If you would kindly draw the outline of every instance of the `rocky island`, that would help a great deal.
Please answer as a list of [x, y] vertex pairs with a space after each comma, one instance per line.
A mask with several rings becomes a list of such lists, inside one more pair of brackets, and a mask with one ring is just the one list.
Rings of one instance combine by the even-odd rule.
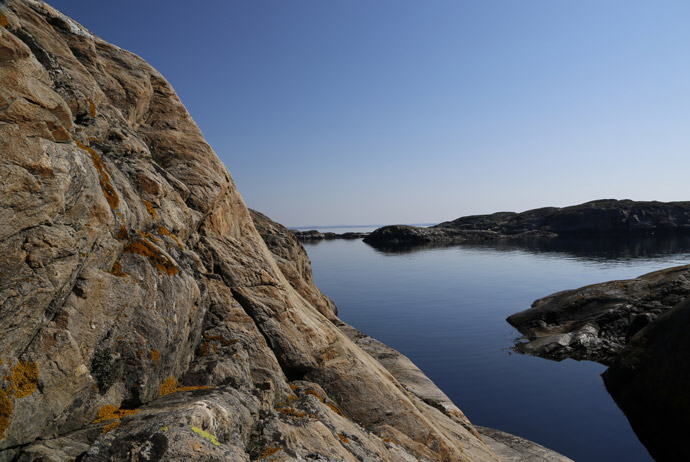
[[332, 301], [314, 287], [309, 260], [299, 242], [286, 229], [245, 206], [231, 178], [166, 80], [140, 58], [104, 41], [40, 0], [7, 0], [0, 7], [0, 297], [0, 461], [251, 461], [568, 461], [545, 448], [498, 431], [474, 427], [454, 404], [405, 357], [339, 321]]
[[531, 210], [522, 213], [508, 212], [463, 217], [426, 228], [404, 225], [395, 225], [379, 228], [364, 238], [364, 242], [376, 247], [412, 246], [429, 244], [446, 245], [485, 240], [552, 237], [570, 235], [632, 234], [636, 235], [670, 233], [690, 233], [690, 202], [639, 202], [628, 200], [611, 200], [599, 200], [564, 208], [548, 207]]
[[530, 308], [509, 317], [507, 321], [525, 336], [514, 348], [520, 352], [555, 360], [572, 359], [597, 361], [610, 367], [603, 374], [606, 388], [626, 415], [639, 438], [658, 462], [678, 462], [690, 460], [690, 455], [686, 435], [690, 425], [690, 338], [687, 334], [690, 324], [690, 264], [649, 273], [634, 279], [600, 283], [557, 293], [535, 301]]

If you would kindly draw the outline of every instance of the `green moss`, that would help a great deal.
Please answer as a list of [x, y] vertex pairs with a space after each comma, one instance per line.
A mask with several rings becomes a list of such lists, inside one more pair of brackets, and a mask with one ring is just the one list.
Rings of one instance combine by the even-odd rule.
[[220, 446], [221, 443], [219, 442], [215, 436], [197, 427], [192, 426], [188, 427], [194, 432], [198, 434], [216, 446]]

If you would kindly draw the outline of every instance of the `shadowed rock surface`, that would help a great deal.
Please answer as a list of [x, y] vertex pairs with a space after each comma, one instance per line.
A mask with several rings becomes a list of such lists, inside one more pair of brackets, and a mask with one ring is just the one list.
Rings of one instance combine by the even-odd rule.
[[33, 461], [185, 460], [350, 461], [499, 461], [467, 421], [440, 411], [412, 392], [340, 330], [333, 303], [313, 286], [308, 258], [297, 241], [279, 225], [246, 208], [229, 175], [166, 80], [140, 58], [103, 41], [41, 1], [9, 0], [0, 6], [0, 296], [0, 460]]
[[628, 418], [635, 432], [657, 461], [679, 462], [690, 460], [690, 449], [687, 444], [687, 435], [690, 428], [690, 334], [690, 300], [685, 300], [635, 335], [611, 366], [603, 375], [607, 389]]
[[402, 225], [396, 225], [378, 228], [363, 240], [375, 247], [400, 245], [439, 244], [452, 244], [491, 239], [550, 237], [561, 235], [586, 234], [619, 234], [690, 233], [690, 202], [638, 202], [627, 200], [598, 200], [574, 206], [562, 208], [549, 207], [536, 209], [520, 213], [508, 212], [463, 217], [427, 228]]

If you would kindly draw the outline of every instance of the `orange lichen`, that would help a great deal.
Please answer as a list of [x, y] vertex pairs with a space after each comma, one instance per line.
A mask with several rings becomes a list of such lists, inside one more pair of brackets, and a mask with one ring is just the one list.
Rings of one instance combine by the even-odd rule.
[[20, 361], [12, 370], [12, 379], [11, 377], [13, 395], [17, 398], [23, 398], [29, 396], [36, 390], [39, 372], [37, 363], [32, 362]]
[[102, 433], [105, 434], [114, 429], [118, 427], [121, 423], [121, 421], [119, 420], [117, 420], [103, 427]]
[[106, 165], [96, 151], [90, 147], [83, 144], [75, 137], [73, 139], [78, 147], [88, 152], [91, 156], [93, 164], [99, 174], [99, 181], [104, 195], [111, 208], [114, 209], [119, 205], [119, 197], [110, 181], [110, 177]]
[[[289, 386], [292, 391], [296, 391], [299, 387], [296, 385], [293, 384]], [[0, 366], [1, 364], [1, 359], [0, 361]]]
[[240, 342], [238, 339], [226, 339], [220, 335], [210, 335], [206, 333], [204, 335], [205, 341], [201, 345], [201, 356], [207, 356], [210, 354], [215, 354], [218, 352], [219, 348], [218, 344], [213, 342], [218, 342], [225, 346]]
[[320, 396], [320, 395], [317, 391], [312, 389], [308, 389], [303, 393], [308, 394], [314, 396], [320, 401], [323, 403], [324, 402], [324, 398]]
[[337, 435], [343, 444], [344, 443], [349, 443], [349, 439], [343, 434], [342, 433], [338, 433]]
[[155, 364], [159, 364], [158, 363], [160, 359], [160, 355], [159, 351], [154, 349], [155, 350], [151, 350], [151, 358]]
[[1, 13], [0, 14], [0, 26], [5, 27], [9, 26], [9, 22], [5, 16]]
[[10, 422], [10, 418], [12, 414], [13, 409], [13, 405], [12, 401], [9, 397], [4, 390], [0, 389], [0, 438], [3, 438], [4, 433], [9, 426]]
[[327, 407], [328, 407], [334, 412], [340, 416], [342, 417], [346, 417], [345, 416], [341, 409], [336, 405], [329, 403], [325, 403]]
[[97, 423], [102, 421], [118, 419], [118, 420], [126, 416], [133, 415], [140, 411], [137, 409], [121, 409], [112, 405], [104, 405], [98, 412], [98, 417], [92, 423]]
[[130, 237], [125, 225], [123, 224], [122, 224], [116, 236], [116, 239], [121, 240], [128, 240]]
[[207, 341], [206, 341], [201, 344], [200, 354], [205, 357], [206, 356], [216, 354], [218, 350], [218, 346], [217, 345]]
[[281, 450], [281, 448], [275, 447], [269, 447], [263, 451], [259, 457], [259, 459], [263, 459], [268, 457], [272, 455]]
[[142, 200], [142, 201], [151, 217], [155, 219], [156, 217], [156, 212], [152, 203], [148, 201], [144, 200]]
[[215, 387], [211, 386], [197, 386], [179, 387], [177, 379], [173, 377], [168, 377], [170, 378], [166, 379], [159, 389], [159, 396], [163, 396], [182, 391], [189, 391], [207, 389], [211, 389]]
[[128, 273], [123, 271], [121, 262], [117, 259], [113, 264], [110, 273], [116, 276], [121, 277], [125, 277], [129, 274]]
[[157, 269], [169, 276], [173, 276], [179, 273], [178, 269], [172, 261], [172, 260], [163, 254], [150, 242], [144, 239], [145, 240], [139, 240], [131, 241], [124, 247], [123, 252], [128, 253], [134, 253], [146, 256]]
[[157, 243], [161, 243], [161, 240], [150, 233], [139, 230], [136, 230], [137, 234], [141, 237]]
[[89, 99], [87, 99], [89, 104], [89, 115], [91, 118], [95, 118], [96, 116], [96, 108], [94, 102]]
[[173, 239], [181, 249], [183, 246], [179, 239], [165, 227], [161, 225], [162, 226], [158, 226], [157, 231], [158, 233], [169, 237]]

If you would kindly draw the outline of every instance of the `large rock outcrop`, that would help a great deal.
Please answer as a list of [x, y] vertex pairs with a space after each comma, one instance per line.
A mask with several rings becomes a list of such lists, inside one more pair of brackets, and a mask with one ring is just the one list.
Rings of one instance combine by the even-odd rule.
[[103, 41], [40, 0], [8, 0], [0, 8], [0, 238], [0, 460], [35, 461], [177, 460], [498, 461], [457, 407], [436, 407], [406, 387], [340, 329], [332, 302], [313, 287], [308, 260], [294, 238], [262, 215], [249, 213], [227, 172], [166, 80], [140, 58]]
[[377, 229], [363, 240], [376, 247], [429, 244], [452, 244], [491, 239], [550, 237], [566, 235], [598, 235], [615, 234], [636, 235], [668, 233], [690, 233], [690, 202], [641, 202], [609, 199], [589, 202], [564, 208], [548, 207], [531, 210], [522, 213], [508, 212], [463, 217], [427, 228], [399, 225], [389, 226]]
[[690, 264], [654, 272], [630, 280], [612, 281], [557, 293], [534, 302], [531, 308], [509, 317], [508, 321], [524, 334], [523, 340], [516, 344], [515, 349], [520, 352], [557, 360], [568, 358], [597, 361], [609, 366], [603, 375], [607, 389], [629, 420], [633, 429], [654, 458], [660, 462], [677, 462], [690, 460], [690, 451], [686, 436], [690, 423], [690, 337], [686, 334], [690, 328]]
[[556, 293], [535, 301], [530, 308], [510, 316], [507, 321], [521, 332], [524, 340], [515, 346], [518, 351], [557, 360], [568, 358], [596, 361], [608, 365], [613, 362], [635, 334], [658, 317], [690, 297], [690, 264], [653, 272], [634, 279], [607, 282]]

